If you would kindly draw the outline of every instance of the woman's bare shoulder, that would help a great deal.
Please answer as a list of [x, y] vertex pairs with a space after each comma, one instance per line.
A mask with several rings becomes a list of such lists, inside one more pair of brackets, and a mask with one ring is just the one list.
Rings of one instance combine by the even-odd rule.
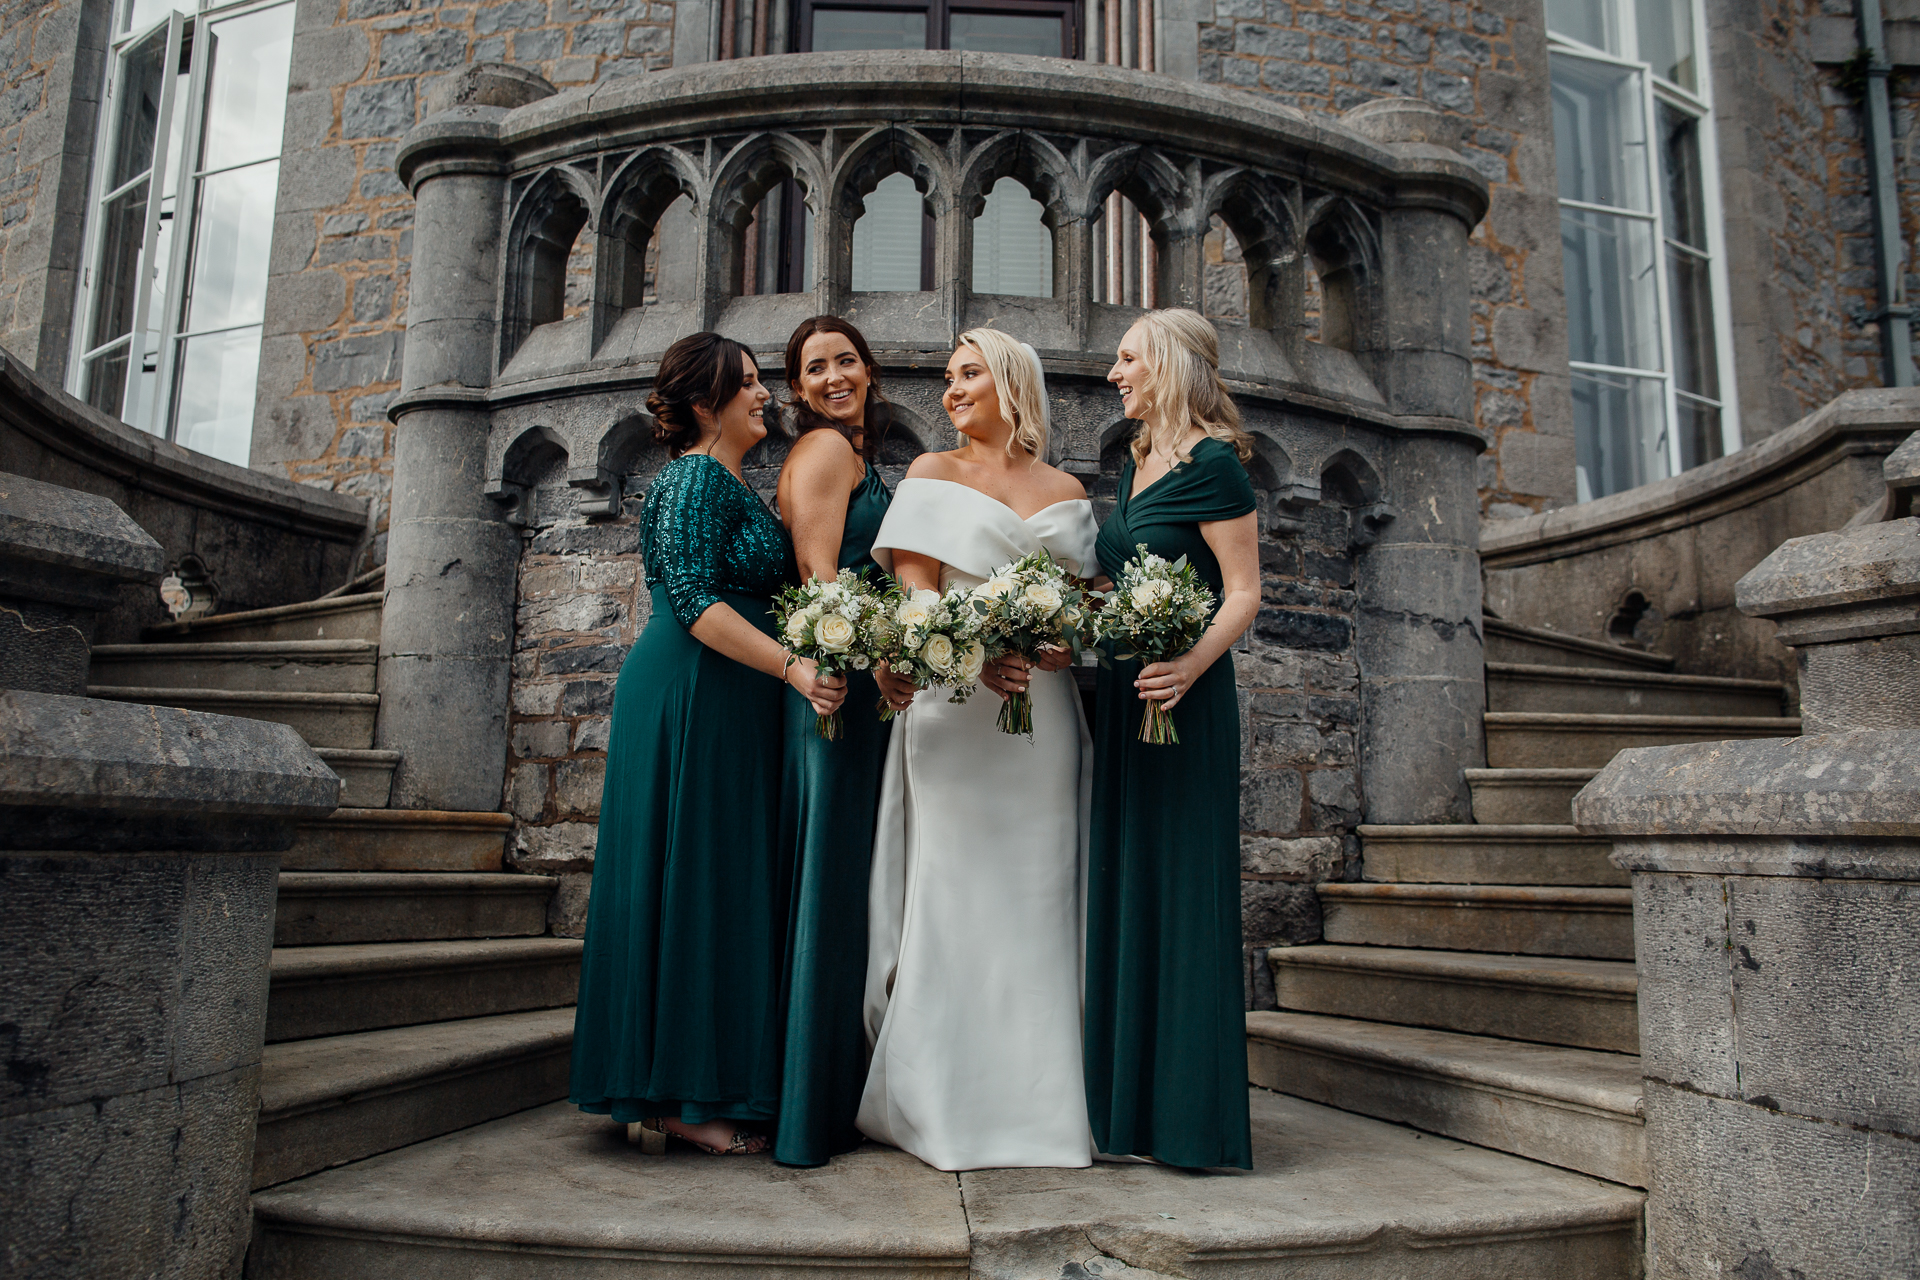
[[960, 480], [962, 473], [961, 464], [948, 452], [929, 452], [918, 455], [908, 468], [907, 478], [916, 479]]
[[1050, 503], [1085, 500], [1087, 495], [1084, 485], [1078, 478], [1050, 464], [1043, 464], [1035, 470], [1044, 495]]

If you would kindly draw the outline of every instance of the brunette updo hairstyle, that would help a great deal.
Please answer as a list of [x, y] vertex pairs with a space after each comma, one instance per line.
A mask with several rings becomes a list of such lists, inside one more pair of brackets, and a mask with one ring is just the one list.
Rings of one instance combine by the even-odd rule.
[[[666, 446], [671, 457], [679, 457], [698, 442], [701, 430], [695, 409], [702, 408], [716, 415], [742, 391], [743, 361], [750, 361], [753, 355], [745, 345], [712, 332], [701, 332], [676, 340], [663, 355], [646, 406], [654, 419], [654, 438]], [[777, 406], [770, 400], [762, 415], [770, 434], [778, 430]]]
[[843, 318], [832, 315], [818, 315], [805, 320], [795, 329], [785, 349], [785, 375], [792, 397], [788, 404], [793, 414], [795, 436], [820, 428], [833, 429], [853, 444], [853, 431], [846, 426], [814, 411], [804, 398], [800, 383], [803, 367], [803, 348], [809, 339], [820, 334], [842, 335], [849, 339], [857, 356], [867, 368], [869, 379], [859, 451], [864, 461], [871, 463], [878, 455], [882, 439], [892, 420], [891, 408], [881, 391], [880, 374], [868, 343], [858, 328]]

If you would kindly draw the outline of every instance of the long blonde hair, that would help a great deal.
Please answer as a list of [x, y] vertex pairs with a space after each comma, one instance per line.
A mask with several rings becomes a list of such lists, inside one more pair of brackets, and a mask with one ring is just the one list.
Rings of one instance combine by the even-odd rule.
[[961, 334], [956, 345], [977, 349], [996, 386], [997, 392], [1013, 428], [1007, 444], [1008, 454], [1014, 454], [1016, 445], [1036, 460], [1043, 460], [1047, 452], [1050, 424], [1043, 369], [1035, 349], [998, 330], [982, 327]]
[[[1243, 462], [1252, 456], [1252, 439], [1242, 426], [1241, 416], [1219, 375], [1219, 339], [1214, 326], [1196, 311], [1186, 308], [1147, 310], [1136, 323], [1146, 338], [1141, 356], [1146, 371], [1136, 388], [1141, 425], [1130, 444], [1136, 465], [1144, 464], [1150, 452], [1161, 443], [1181, 441], [1193, 426], [1199, 426], [1207, 435], [1230, 444]], [[1178, 462], [1190, 461], [1190, 450], [1177, 454]]]

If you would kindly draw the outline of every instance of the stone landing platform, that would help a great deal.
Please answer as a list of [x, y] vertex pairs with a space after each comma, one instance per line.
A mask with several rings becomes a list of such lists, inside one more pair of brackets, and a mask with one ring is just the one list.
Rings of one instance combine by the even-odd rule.
[[712, 1158], [676, 1144], [666, 1157], [645, 1157], [612, 1123], [556, 1103], [257, 1193], [249, 1280], [609, 1280], [614, 1277], [853, 1280], [1153, 1280], [1154, 1276], [1344, 1280], [1481, 1280], [1493, 1276], [1620, 1280], [1641, 1275], [1641, 1192], [1503, 1154], [1257, 1089], [1252, 1091], [1256, 1170], [1193, 1173], [1140, 1163], [1101, 1162], [1086, 1170], [990, 1170], [948, 1175], [874, 1143], [819, 1169], [786, 1169], [763, 1157]]

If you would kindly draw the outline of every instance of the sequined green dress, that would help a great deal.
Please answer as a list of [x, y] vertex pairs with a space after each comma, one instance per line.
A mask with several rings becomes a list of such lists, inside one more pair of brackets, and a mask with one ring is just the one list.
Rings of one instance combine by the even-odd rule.
[[[1086, 952], [1085, 1051], [1088, 1104], [1095, 1142], [1104, 1153], [1146, 1155], [1182, 1167], [1251, 1167], [1241, 950], [1239, 824], [1240, 743], [1234, 669], [1227, 653], [1198, 678], [1173, 713], [1179, 745], [1152, 745], [1137, 739], [1144, 705], [1133, 686], [1141, 663], [1117, 659], [1098, 673]], [[1122, 467], [1117, 508], [1100, 530], [1097, 547], [1101, 570], [1114, 577], [1141, 542], [1170, 561], [1184, 554], [1219, 598], [1221, 572], [1197, 525], [1246, 515], [1257, 503], [1252, 487], [1231, 445], [1207, 438], [1184, 463], [1134, 497], [1132, 458]]]
[[[854, 1125], [867, 1072], [867, 1051], [862, 1014], [867, 953], [867, 890], [876, 811], [890, 725], [878, 719], [879, 690], [870, 674], [851, 673], [842, 713], [844, 736], [831, 743], [818, 737], [813, 709], [796, 691], [787, 692], [781, 840], [793, 859], [794, 879], [786, 975], [785, 1074], [774, 1158], [784, 1164], [812, 1166], [858, 1146], [863, 1137]], [[892, 497], [872, 464], [849, 499], [837, 567], [881, 575], [870, 551]]]
[[577, 1009], [570, 1096], [582, 1109], [627, 1122], [651, 1116], [772, 1122], [779, 1106], [781, 1067], [780, 989], [791, 878], [778, 832], [783, 684], [694, 640], [687, 628], [711, 605], [726, 602], [753, 625], [772, 633], [771, 596], [793, 573], [788, 534], [764, 503], [718, 460], [690, 454], [665, 464], [648, 491], [640, 532], [652, 616], [623, 664], [616, 686]]

